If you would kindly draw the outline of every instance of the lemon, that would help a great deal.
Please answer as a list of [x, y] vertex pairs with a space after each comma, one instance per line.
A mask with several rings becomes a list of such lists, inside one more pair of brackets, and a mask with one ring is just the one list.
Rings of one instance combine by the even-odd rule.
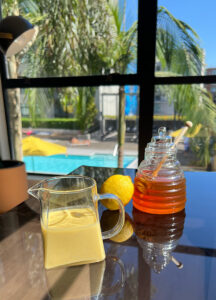
[[132, 223], [131, 223], [130, 219], [126, 218], [125, 221], [124, 225], [121, 231], [115, 236], [111, 238], [110, 239], [115, 242], [121, 243], [129, 239], [130, 239], [130, 238], [133, 234], [134, 230], [133, 229]]
[[[125, 207], [128, 204], [132, 198], [134, 191], [134, 185], [130, 177], [125, 175], [116, 174], [111, 176], [107, 179], [106, 179], [102, 185], [100, 192], [103, 193], [110, 193], [116, 195], [122, 202]], [[118, 202], [112, 199], [104, 199], [106, 200], [102, 200], [102, 204], [107, 208], [111, 210], [118, 210], [119, 208]]]
[[[130, 217], [126, 212], [125, 215], [125, 221], [123, 227], [119, 233], [113, 237], [112, 237], [109, 239], [115, 242], [121, 243], [129, 239], [133, 234], [134, 230], [132, 221]], [[107, 210], [103, 212], [100, 222], [102, 230], [103, 231], [105, 231], [109, 230], [114, 227], [117, 223], [119, 216], [119, 211], [113, 211]]]

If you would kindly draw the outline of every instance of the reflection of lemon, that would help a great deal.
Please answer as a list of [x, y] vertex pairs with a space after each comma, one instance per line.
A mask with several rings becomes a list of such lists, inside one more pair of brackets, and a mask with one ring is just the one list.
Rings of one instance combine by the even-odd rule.
[[[116, 174], [109, 177], [103, 184], [101, 188], [101, 193], [110, 193], [115, 195], [119, 197], [122, 202], [125, 207], [131, 199], [133, 195], [134, 190], [134, 186], [132, 181], [130, 177], [128, 176]], [[104, 199], [106, 200], [102, 200], [103, 205], [109, 209], [112, 210], [118, 210], [119, 208], [118, 202], [112, 199]]]
[[[127, 240], [132, 236], [134, 231], [133, 228], [132, 221], [130, 217], [126, 212], [125, 215], [125, 220], [124, 225], [122, 229], [118, 234], [111, 238], [109, 239], [115, 242], [119, 242], [119, 243], [123, 242]], [[109, 230], [114, 227], [117, 223], [119, 216], [119, 212], [117, 211], [111, 211], [107, 210], [103, 212], [100, 222], [101, 224], [102, 231], [106, 231]]]
[[133, 231], [134, 233], [133, 227], [129, 219], [126, 218], [125, 221], [124, 225], [121, 231], [115, 236], [111, 238], [110, 239], [115, 242], [119, 242], [120, 243], [125, 241], [129, 239], [133, 234]]

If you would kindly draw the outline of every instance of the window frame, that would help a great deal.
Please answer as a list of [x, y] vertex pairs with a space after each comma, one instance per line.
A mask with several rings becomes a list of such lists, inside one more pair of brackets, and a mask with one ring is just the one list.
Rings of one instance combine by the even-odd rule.
[[138, 0], [138, 27], [137, 50], [137, 74], [118, 74], [102, 75], [80, 76], [56, 77], [28, 78], [8, 79], [6, 75], [6, 63], [3, 54], [0, 54], [0, 63], [2, 86], [3, 99], [5, 108], [8, 137], [10, 152], [12, 159], [13, 157], [13, 149], [10, 141], [9, 120], [7, 93], [7, 89], [18, 88], [41, 88], [64, 87], [74, 87], [97, 86], [103, 85], [107, 86], [112, 85], [138, 85], [140, 94], [139, 109], [139, 126], [138, 149], [138, 162], [140, 163], [144, 158], [144, 151], [147, 144], [150, 140], [152, 136], [154, 107], [154, 93], [156, 85], [189, 84], [198, 84], [202, 83], [207, 84], [216, 83], [216, 75], [191, 76], [169, 77], [155, 77], [155, 64], [157, 20], [157, 15], [158, 1], [154, 0], [148, 1]]

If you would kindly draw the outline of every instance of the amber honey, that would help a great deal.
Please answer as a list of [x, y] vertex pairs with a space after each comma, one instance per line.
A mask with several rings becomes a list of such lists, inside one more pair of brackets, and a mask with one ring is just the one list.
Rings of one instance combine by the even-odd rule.
[[133, 217], [133, 222], [135, 234], [140, 238], [146, 241], [154, 243], [166, 243], [171, 241], [178, 240], [182, 235], [184, 227], [185, 215], [185, 211], [184, 209], [177, 213], [171, 214], [151, 214], [143, 212], [133, 207], [132, 213]]
[[180, 211], [185, 208], [186, 197], [185, 178], [181, 178], [176, 180], [172, 180], [169, 178], [162, 178], [158, 177], [154, 178], [147, 176], [146, 177], [143, 173], [136, 176], [134, 184], [133, 206], [144, 212], [155, 214], [166, 214], [175, 213]]

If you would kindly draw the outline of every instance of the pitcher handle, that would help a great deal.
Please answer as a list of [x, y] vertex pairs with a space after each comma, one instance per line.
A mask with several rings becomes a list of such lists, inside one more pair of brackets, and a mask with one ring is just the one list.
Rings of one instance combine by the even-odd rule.
[[119, 205], [119, 216], [118, 221], [114, 227], [112, 229], [102, 232], [102, 238], [104, 239], [108, 239], [116, 235], [120, 232], [124, 225], [125, 219], [125, 211], [124, 206], [122, 203], [122, 202], [116, 195], [112, 194], [99, 194], [99, 199], [97, 200], [112, 199], [113, 199], [117, 201]]
[[[106, 261], [110, 260], [118, 265], [120, 269], [121, 276], [120, 280], [116, 281], [115, 279], [115, 283], [114, 286], [104, 287], [102, 285], [102, 289], [101, 294], [104, 296], [108, 296], [113, 295], [113, 294], [118, 292], [121, 288], [123, 288], [125, 284], [126, 276], [125, 268], [124, 264], [122, 260], [115, 256], [109, 256], [109, 254], [106, 258]], [[109, 268], [108, 269], [109, 271]]]

